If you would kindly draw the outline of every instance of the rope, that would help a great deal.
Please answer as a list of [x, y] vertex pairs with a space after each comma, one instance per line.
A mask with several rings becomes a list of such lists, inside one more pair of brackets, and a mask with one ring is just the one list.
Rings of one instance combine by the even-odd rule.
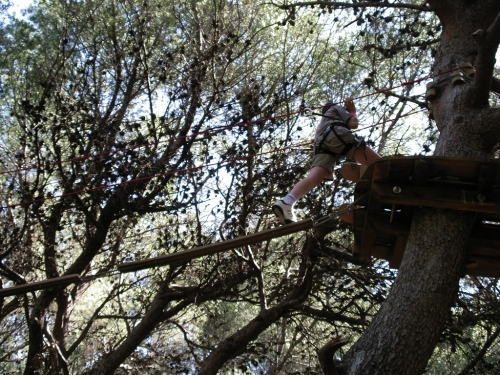
[[149, 180], [160, 177], [164, 177], [179, 173], [188, 173], [212, 166], [217, 166], [219, 167], [239, 161], [283, 151], [290, 148], [306, 146], [312, 144], [312, 142], [305, 142], [307, 143], [296, 144], [266, 152], [237, 157], [220, 162], [216, 162], [195, 167], [174, 170], [163, 173], [143, 177], [112, 184], [102, 185], [97, 187], [75, 191], [58, 195], [44, 197], [9, 205], [1, 206], [0, 209], [12, 208], [42, 202], [49, 200], [67, 197], [105, 189]]
[[[90, 155], [77, 157], [61, 161], [52, 162], [40, 165], [34, 165], [22, 168], [0, 171], [0, 175], [25, 171], [62, 164], [74, 162], [81, 162], [90, 159], [113, 154], [150, 146], [155, 146], [164, 143], [168, 143], [183, 139], [196, 138], [197, 136], [220, 132], [237, 127], [241, 127], [262, 122], [303, 114], [307, 110], [303, 108], [298, 111], [290, 112], [283, 114], [235, 124], [210, 128], [203, 131], [188, 135], [172, 137], [167, 140], [148, 143], [112, 150], [95, 153]], [[433, 78], [459, 70], [470, 69], [469, 65], [456, 68], [410, 81], [404, 82], [399, 85], [393, 86], [386, 89], [376, 90], [370, 93], [352, 98], [356, 100], [383, 93], [402, 87], [409, 86], [420, 83], [428, 79]], [[322, 108], [325, 106], [320, 106], [308, 108], [311, 110]], [[341, 103], [337, 102], [334, 105]]]
[[[365, 198], [369, 193], [365, 194], [357, 199], [352, 203], [345, 208], [336, 212], [332, 215], [322, 217], [316, 220], [313, 219], [313, 227], [323, 225], [344, 213], [350, 212], [354, 210], [360, 209], [363, 207], [358, 207], [354, 208], [353, 206], [361, 200]], [[99, 272], [93, 275], [89, 275], [81, 277], [79, 281], [71, 282], [72, 283], [80, 283], [78, 284], [86, 283], [105, 277], [110, 277], [127, 272], [134, 272], [132, 271], [125, 271], [116, 269], [107, 271]], [[11, 295], [22, 294], [26, 293], [26, 291], [18, 291], [18, 292], [5, 295]], [[162, 265], [154, 264], [152, 266], [148, 266], [144, 268], [151, 268], [163, 266]], [[53, 286], [41, 286], [35, 290], [50, 288]], [[3, 291], [9, 293], [9, 287]], [[33, 283], [21, 284], [24, 285], [31, 285], [35, 283]]]
[[[78, 161], [84, 161], [96, 157], [122, 152], [139, 148], [182, 139], [192, 138], [212, 132], [222, 132], [226, 130], [270, 120], [293, 116], [299, 114], [303, 114], [309, 110], [321, 108], [323, 107], [314, 107], [272, 117], [268, 117], [221, 127], [213, 128], [189, 135], [173, 137], [168, 140], [134, 146], [129, 148], [123, 148], [115, 150], [107, 151], [82, 157], [78, 157], [62, 161], [0, 172], [0, 174], [11, 173], [35, 169], [42, 167]], [[213, 163], [191, 168], [181, 169], [121, 182], [122, 183], [109, 184], [87, 189], [46, 197], [9, 205], [1, 206], [2, 209], [23, 206], [30, 204], [42, 202], [46, 200], [66, 197], [128, 184], [137, 182], [146, 181], [154, 178], [163, 177], [174, 174], [191, 172], [211, 166], [221, 166], [238, 161], [285, 150], [292, 147], [297, 147], [311, 144], [311, 142], [290, 146], [264, 153], [257, 154], [238, 157], [221, 162]], [[368, 94], [354, 98], [358, 99], [385, 92], [401, 87], [419, 83], [427, 79], [432, 78], [470, 67], [471, 66], [463, 66], [439, 73], [411, 81], [405, 82], [398, 86], [394, 86], [387, 89], [377, 90]], [[358, 129], [361, 130], [378, 126], [386, 122], [396, 120], [402, 117], [414, 114], [410, 112], [404, 115], [398, 116], [394, 119], [390, 120], [386, 120], [373, 125], [368, 126]]]
[[[75, 191], [58, 195], [51, 196], [20, 202], [22, 203], [0, 206], [0, 209], [12, 208], [37, 203], [43, 202], [47, 200], [62, 198], [74, 195], [78, 195], [86, 193], [138, 182], [145, 181], [155, 178], [168, 176], [180, 173], [188, 173], [212, 166], [221, 166], [235, 162], [269, 154], [276, 153], [295, 147], [309, 146], [314, 142], [305, 142], [307, 143], [296, 144], [267, 152], [237, 157], [224, 161], [207, 164], [195, 167], [173, 170], [165, 173], [147, 176], [135, 179], [124, 181], [119, 183], [103, 185], [97, 187]], [[411, 111], [403, 115], [398, 116], [392, 119], [382, 121], [375, 124], [358, 129], [361, 130], [378, 126], [384, 123], [394, 121], [400, 118], [412, 115], [418, 111]]]
[[[125, 273], [136, 272], [135, 269], [128, 270], [124, 269], [121, 270], [117, 269], [100, 272], [93, 275], [87, 275], [82, 277], [77, 281], [70, 282], [70, 284], [79, 284], [88, 283], [104, 277], [111, 277]], [[322, 225], [345, 213], [355, 209], [359, 209], [362, 207], [354, 208], [351, 207], [370, 193], [367, 193], [358, 199], [346, 208], [342, 210], [338, 210], [335, 214], [328, 216], [324, 216], [316, 220], [313, 219], [313, 228]], [[21, 290], [14, 292], [9, 292], [9, 288], [2, 289], [0, 291], [2, 292], [7, 296], [22, 294], [29, 292], [25, 290]], [[156, 258], [152, 258], [153, 261], [151, 265], [146, 265], [142, 267], [145, 269], [150, 269], [164, 266], [164, 264], [158, 264], [153, 260]], [[30, 291], [37, 290], [46, 289], [54, 287], [53, 285], [40, 286], [35, 289], [30, 289]], [[15, 286], [33, 286], [36, 282], [21, 284]], [[295, 230], [294, 232], [305, 230], [301, 229], [299, 230]], [[259, 232], [253, 233], [258, 235]], [[57, 281], [58, 277], [53, 281]], [[225, 240], [220, 243], [226, 242]], [[231, 241], [237, 238], [229, 240]]]
[[350, 204], [345, 208], [341, 210], [339, 210], [331, 215], [322, 217], [319, 219], [315, 221], [315, 226], [318, 226], [323, 225], [332, 220], [338, 218], [341, 214], [352, 212], [352, 211], [361, 209], [364, 207], [353, 207], [357, 203], [362, 200], [371, 193], [368, 192], [360, 197]]

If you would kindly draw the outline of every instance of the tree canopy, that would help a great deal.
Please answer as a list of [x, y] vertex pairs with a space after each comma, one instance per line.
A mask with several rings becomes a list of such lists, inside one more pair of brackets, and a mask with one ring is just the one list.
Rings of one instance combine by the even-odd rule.
[[[401, 268], [395, 271], [383, 260], [353, 257], [351, 227], [337, 218], [338, 205], [352, 201], [352, 185], [337, 175], [297, 203], [300, 218], [331, 218], [310, 230], [192, 260], [130, 272], [118, 272], [119, 264], [171, 254], [278, 226], [270, 207], [309, 170], [312, 137], [319, 119], [303, 110], [354, 96], [361, 124], [359, 134], [382, 155], [432, 155], [489, 159], [498, 157], [499, 117], [495, 55], [500, 39], [500, 6], [496, 0], [418, 1], [206, 1], [110, 0], [94, 1], [38, 0], [18, 19], [3, 12], [0, 37], [1, 174], [0, 287], [5, 288], [76, 274], [81, 281], [6, 297], [0, 299], [0, 370], [6, 374], [417, 374], [495, 374], [499, 372], [499, 284], [493, 278], [461, 277], [471, 215], [425, 207], [416, 213]], [[329, 343], [334, 349], [322, 363], [317, 355]], [[426, 99], [426, 83], [435, 82], [436, 95]], [[451, 72], [462, 72], [460, 84], [451, 84]]]

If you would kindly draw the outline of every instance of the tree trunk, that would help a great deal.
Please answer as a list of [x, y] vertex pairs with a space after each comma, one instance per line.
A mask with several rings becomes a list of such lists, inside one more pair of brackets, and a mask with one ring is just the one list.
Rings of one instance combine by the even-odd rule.
[[[351, 348], [338, 366], [338, 371], [344, 374], [360, 375], [395, 374], [399, 375], [422, 374], [436, 345], [457, 295], [459, 279], [464, 269], [466, 245], [473, 214], [464, 212], [429, 208], [422, 208], [415, 211], [407, 245], [398, 275], [390, 295], [362, 337]], [[431, 104], [440, 135], [435, 154], [441, 156], [480, 158], [491, 158], [493, 145], [498, 142], [498, 135], [494, 140], [484, 136], [489, 128], [482, 120], [492, 122], [487, 101], [479, 103], [477, 98], [484, 98], [484, 94], [473, 92], [474, 84], [452, 85], [450, 78], [437, 82], [438, 95]], [[428, 1], [442, 21], [443, 34], [434, 69], [435, 73], [451, 70], [469, 62], [477, 67], [481, 65], [481, 55], [477, 50], [472, 34], [479, 29], [487, 30], [500, 10], [500, 6], [497, 1], [472, 2], [468, 1]]]
[[343, 365], [348, 364], [345, 370], [346, 374], [400, 374], [421, 374], [425, 370], [426, 364], [437, 342], [457, 293], [459, 280], [465, 257], [465, 246], [469, 233], [462, 228], [470, 226], [471, 214], [446, 210], [420, 209], [415, 213], [407, 246], [396, 281], [388, 298], [372, 322], [368, 330], [345, 356]]

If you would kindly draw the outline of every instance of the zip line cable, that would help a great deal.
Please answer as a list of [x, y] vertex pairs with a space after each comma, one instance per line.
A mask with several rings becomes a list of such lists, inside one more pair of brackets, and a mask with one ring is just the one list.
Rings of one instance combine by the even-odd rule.
[[[4, 171], [0, 171], [0, 175], [38, 169], [51, 166], [74, 162], [81, 162], [90, 159], [132, 150], [145, 147], [158, 145], [164, 143], [168, 143], [184, 139], [195, 138], [200, 135], [222, 132], [236, 127], [240, 127], [282, 118], [290, 117], [296, 115], [304, 114], [304, 109], [270, 117], [261, 118], [256, 120], [206, 129], [206, 130], [188, 135], [172, 137], [167, 140], [148, 143], [112, 150], [100, 152], [85, 156], [81, 156], [61, 161], [52, 162], [41, 165], [36, 165]], [[412, 81], [408, 81], [386, 89], [377, 90], [370, 93], [352, 98], [355, 100], [364, 98], [375, 95], [384, 93], [398, 88], [420, 83], [428, 79], [433, 78], [459, 70], [470, 69], [470, 66], [463, 66], [439, 73], [420, 78]], [[309, 108], [312, 110], [323, 108], [323, 106]], [[339, 102], [332, 104], [341, 104]]]

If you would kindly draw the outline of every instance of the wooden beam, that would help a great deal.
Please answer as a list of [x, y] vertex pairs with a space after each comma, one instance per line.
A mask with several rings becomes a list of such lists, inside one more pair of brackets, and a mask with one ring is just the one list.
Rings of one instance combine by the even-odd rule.
[[[354, 228], [355, 242], [354, 253], [368, 259], [372, 256], [388, 260], [391, 267], [398, 268], [402, 260], [414, 209], [420, 206], [475, 212], [475, 219], [471, 229], [467, 246], [467, 274], [481, 276], [500, 277], [500, 159], [488, 160], [436, 157], [385, 157], [371, 164], [368, 168], [363, 181], [359, 181], [355, 189], [355, 194], [359, 195], [371, 192], [364, 215], [355, 215]], [[389, 207], [395, 207], [393, 225], [389, 219]], [[371, 176], [372, 181], [371, 188], [367, 187]], [[401, 207], [401, 212], [396, 211]]]
[[353, 216], [354, 220], [353, 225], [353, 229], [354, 233], [361, 232], [362, 232], [367, 215], [367, 211], [366, 208], [364, 209], [353, 210]]
[[455, 177], [463, 181], [477, 181], [477, 171], [479, 163], [484, 162], [484, 160], [460, 158], [442, 157], [429, 157], [432, 167], [432, 177], [443, 177], [448, 176]]
[[364, 225], [361, 241], [360, 247], [359, 249], [361, 258], [368, 260], [370, 259], [371, 253], [377, 237], [377, 233], [370, 224], [369, 220], [365, 220]]
[[430, 161], [427, 159], [422, 159], [420, 158], [415, 160], [413, 174], [411, 177], [412, 183], [415, 185], [427, 185], [430, 177]]
[[483, 194], [479, 197], [479, 192], [471, 190], [456, 189], [448, 188], [437, 188], [414, 186], [399, 184], [391, 184], [373, 183], [372, 188], [372, 194], [375, 195], [380, 202], [414, 206], [421, 206], [477, 212], [492, 213], [498, 213], [500, 205], [500, 194], [490, 193]]
[[500, 277], [500, 259], [470, 257], [466, 266], [465, 273], [473, 276], [494, 277]]
[[51, 288], [55, 287], [64, 286], [74, 283], [80, 282], [81, 280], [80, 276], [76, 274], [71, 275], [63, 276], [45, 280], [41, 281], [24, 284], [4, 289], [0, 289], [0, 297], [12, 296], [13, 295], [22, 294], [33, 291], [38, 290]]
[[137, 261], [119, 264], [117, 267], [119, 271], [123, 273], [136, 271], [148, 268], [162, 266], [174, 263], [186, 261], [203, 256], [217, 253], [247, 245], [260, 242], [293, 233], [309, 229], [314, 226], [314, 221], [311, 219], [304, 220], [244, 236], [242, 236], [232, 239], [211, 244], [197, 247], [187, 250]]
[[[364, 210], [364, 217], [358, 216], [354, 216], [355, 224], [354, 226], [356, 230], [355, 233], [355, 237], [359, 237], [359, 246], [355, 250], [359, 252], [359, 256], [364, 259], [369, 260], [371, 255], [372, 247], [374, 245], [377, 235], [376, 231], [372, 227], [368, 218], [375, 212], [382, 210], [382, 206], [379, 200], [376, 199], [373, 194], [369, 194], [369, 199]], [[360, 235], [356, 236], [357, 232]], [[363, 221], [359, 221], [360, 218]]]
[[484, 163], [479, 166], [478, 186], [478, 190], [482, 192], [488, 192], [492, 191], [495, 185], [495, 182], [497, 175], [498, 164]]
[[372, 178], [372, 182], [383, 182], [387, 181], [389, 174], [391, 163], [392, 162], [388, 160], [384, 160], [382, 161], [377, 161], [377, 162], [374, 166], [373, 174]]

